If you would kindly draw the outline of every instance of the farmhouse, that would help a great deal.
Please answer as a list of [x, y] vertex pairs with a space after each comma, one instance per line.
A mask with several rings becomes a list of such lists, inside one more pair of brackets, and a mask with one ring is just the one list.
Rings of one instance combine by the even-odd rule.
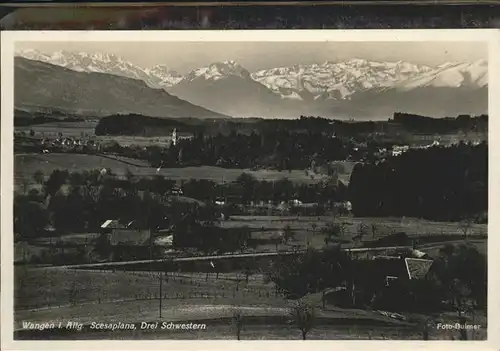
[[102, 235], [103, 234], [109, 234], [111, 233], [113, 229], [122, 228], [126, 227], [118, 221], [120, 220], [114, 219], [108, 219], [110, 220], [106, 220], [100, 227]]
[[392, 149], [392, 156], [399, 156], [408, 151], [409, 149], [409, 145], [400, 146], [396, 145], [394, 145]]
[[112, 229], [112, 230], [109, 236], [110, 240], [112, 261], [130, 260], [143, 259], [151, 259], [153, 254], [153, 238], [150, 230], [123, 228]]
[[427, 259], [409, 258], [405, 258], [397, 256], [376, 256], [371, 260], [364, 260], [358, 261], [360, 268], [373, 277], [378, 276], [388, 284], [392, 281], [398, 280], [403, 281], [414, 279], [424, 279], [429, 271], [433, 261]]
[[152, 256], [152, 252], [154, 241], [150, 229], [141, 229], [136, 225], [135, 221], [131, 221], [124, 223], [116, 219], [108, 219], [101, 226], [101, 235], [105, 235], [108, 240], [111, 248], [111, 261], [141, 259], [150, 259]]

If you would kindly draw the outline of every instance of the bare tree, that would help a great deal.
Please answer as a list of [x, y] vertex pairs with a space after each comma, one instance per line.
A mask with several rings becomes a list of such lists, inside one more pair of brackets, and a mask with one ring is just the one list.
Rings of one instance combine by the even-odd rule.
[[378, 231], [378, 227], [377, 223], [372, 223], [371, 228], [372, 235], [372, 239], [375, 239], [375, 237]]
[[340, 235], [341, 237], [345, 237], [344, 236], [347, 230], [347, 223], [345, 222], [341, 222], [339, 223]]
[[238, 309], [233, 311], [233, 323], [235, 327], [236, 331], [237, 340], [240, 340], [241, 331], [243, 326], [243, 316], [241, 310]]
[[366, 234], [368, 229], [366, 225], [363, 223], [361, 223], [358, 225], [357, 232], [361, 240]]
[[33, 179], [34, 177], [34, 181], [38, 184], [43, 184], [44, 180], [44, 174], [41, 170], [37, 170], [34, 174]]
[[346, 223], [344, 222], [337, 222], [335, 223], [329, 223], [323, 230], [325, 234], [325, 238], [324, 241], [326, 246], [327, 246], [331, 243], [338, 241], [337, 237], [343, 237], [346, 231]]
[[21, 186], [22, 192], [25, 196], [27, 194], [30, 186], [30, 181], [26, 178], [22, 177], [24, 178], [21, 178]]
[[474, 223], [472, 218], [468, 217], [467, 218], [460, 222], [459, 224], [459, 228], [463, 234], [465, 240], [467, 237], [469, 233], [472, 228], [473, 223]]
[[434, 325], [434, 321], [430, 318], [428, 318], [424, 320], [422, 324], [422, 339], [426, 341], [429, 340], [429, 332], [433, 326]]
[[252, 273], [253, 273], [251, 267], [247, 266], [245, 266], [244, 271], [246, 284], [250, 283], [249, 282], [249, 278]]
[[367, 227], [364, 223], [360, 223], [357, 228], [357, 235], [353, 237], [353, 240], [357, 242], [361, 242], [363, 238], [366, 234], [368, 229]]
[[[309, 248], [310, 241], [309, 240], [309, 233], [310, 232], [306, 231], [306, 249]], [[312, 223], [311, 227], [312, 227], [313, 236], [315, 236], [316, 231], [317, 227], [317, 224], [316, 223]]]
[[283, 228], [282, 235], [283, 243], [288, 244], [294, 237], [294, 233], [289, 225], [287, 225]]
[[78, 288], [76, 280], [73, 280], [70, 287], [69, 292], [69, 301], [72, 306], [75, 306], [77, 303], [77, 297], [79, 289]]
[[302, 335], [302, 339], [305, 340], [307, 335], [313, 327], [315, 322], [316, 314], [315, 307], [302, 300], [299, 300], [296, 305], [292, 307], [291, 315], [295, 323], [300, 330]]
[[314, 236], [317, 226], [317, 224], [316, 223], [312, 223], [311, 227], [312, 225], [313, 234]]

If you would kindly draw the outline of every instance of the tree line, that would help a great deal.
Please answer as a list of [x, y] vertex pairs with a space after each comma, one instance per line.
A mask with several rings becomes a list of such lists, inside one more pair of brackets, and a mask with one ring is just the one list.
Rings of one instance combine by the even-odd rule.
[[166, 119], [151, 117], [135, 114], [120, 115], [112, 115], [101, 118], [95, 128], [95, 135], [131, 135], [150, 136], [169, 135], [175, 127], [189, 133], [202, 130], [204, 124], [197, 125], [197, 126], [188, 124], [175, 119]]
[[151, 117], [133, 114], [125, 115], [113, 115], [101, 118], [96, 128], [96, 135], [161, 135], [160, 131], [168, 136], [175, 127], [187, 133], [192, 133], [204, 131], [206, 135], [216, 135], [220, 133], [226, 136], [233, 132], [237, 132], [247, 135], [253, 131], [257, 133], [264, 133], [269, 131], [286, 129], [295, 131], [334, 132], [343, 136], [361, 136], [382, 131], [390, 125], [400, 132], [416, 132], [433, 134], [440, 133], [451, 133], [475, 131], [487, 131], [488, 125], [488, 115], [477, 116], [463, 115], [455, 117], [435, 118], [412, 114], [397, 112], [386, 121], [348, 121], [310, 116], [301, 116], [295, 119], [271, 119], [250, 118], [242, 119], [238, 118], [214, 120], [160, 118]]
[[[182, 218], [184, 213], [191, 212], [200, 218], [211, 218], [210, 209], [205, 210], [195, 203], [187, 203], [175, 201], [167, 201], [161, 192], [139, 191], [137, 187], [131, 186], [135, 181], [131, 178], [117, 187], [118, 180], [110, 171], [70, 172], [63, 170], [54, 170], [46, 181], [42, 172], [36, 172], [34, 176], [35, 181], [40, 184], [41, 190], [33, 189], [15, 196], [14, 207], [15, 230], [21, 237], [31, 238], [43, 235], [47, 226], [52, 225], [58, 233], [77, 232], [92, 232], [98, 230], [104, 221], [110, 219], [120, 219], [124, 221], [135, 221], [144, 228], [156, 229], [160, 225], [167, 226], [171, 224], [162, 222]], [[172, 186], [170, 181], [163, 179], [152, 179], [151, 184], [159, 189], [167, 189]]]
[[[117, 177], [110, 169], [72, 172], [65, 170], [55, 170], [47, 177], [40, 171], [35, 172], [32, 179], [39, 186], [30, 190], [26, 188], [24, 192], [15, 196], [14, 209], [16, 231], [23, 237], [30, 238], [42, 235], [44, 228], [51, 224], [59, 233], [94, 231], [107, 219], [134, 220], [144, 227], [154, 229], [160, 225], [169, 226], [162, 222], [164, 217], [179, 218], [190, 212], [196, 219], [209, 220], [219, 217], [222, 212], [229, 215], [235, 212], [231, 205], [248, 205], [252, 202], [270, 202], [275, 205], [295, 199], [314, 202], [324, 208], [332, 208], [333, 201], [344, 201], [347, 194], [347, 188], [340, 182], [313, 184], [296, 184], [285, 178], [274, 182], [259, 180], [249, 174], [243, 173], [233, 182], [221, 184], [209, 180], [197, 179], [182, 181], [180, 185], [185, 201], [177, 201], [178, 197], [171, 195], [178, 191], [177, 182], [159, 175], [148, 178], [137, 177], [128, 171], [124, 177]], [[217, 199], [228, 204], [215, 207]]]
[[469, 115], [460, 115], [455, 118], [443, 118], [437, 119], [413, 114], [403, 113], [395, 113], [392, 120], [389, 121], [397, 124], [405, 130], [409, 132], [428, 133], [432, 134], [437, 133], [441, 134], [446, 133], [455, 133], [461, 131], [466, 133], [474, 131], [479, 132], [487, 132], [488, 128], [488, 116], [484, 115], [473, 117]]

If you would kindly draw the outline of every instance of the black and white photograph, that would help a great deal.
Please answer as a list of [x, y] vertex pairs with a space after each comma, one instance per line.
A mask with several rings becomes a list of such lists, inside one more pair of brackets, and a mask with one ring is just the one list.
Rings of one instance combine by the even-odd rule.
[[[2, 259], [2, 293], [6, 293], [5, 279], [12, 279], [12, 337], [14, 341], [83, 340], [244, 340], [485, 341], [488, 337], [488, 163], [490, 34], [480, 31], [420, 31], [414, 37], [400, 31], [361, 31], [358, 35], [319, 30], [300, 35], [295, 31], [261, 32], [250, 39], [242, 32], [200, 33], [82, 32], [75, 36], [59, 31], [2, 37], [2, 85], [2, 115], [2, 250], [9, 250], [13, 274], [9, 274]], [[12, 166], [5, 160], [11, 151]]]

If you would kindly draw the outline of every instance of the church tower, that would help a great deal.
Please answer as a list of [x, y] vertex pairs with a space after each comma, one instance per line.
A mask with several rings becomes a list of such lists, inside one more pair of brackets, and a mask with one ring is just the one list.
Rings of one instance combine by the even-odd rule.
[[178, 138], [177, 135], [177, 131], [175, 127], [172, 133], [172, 145], [175, 146], [177, 145]]

